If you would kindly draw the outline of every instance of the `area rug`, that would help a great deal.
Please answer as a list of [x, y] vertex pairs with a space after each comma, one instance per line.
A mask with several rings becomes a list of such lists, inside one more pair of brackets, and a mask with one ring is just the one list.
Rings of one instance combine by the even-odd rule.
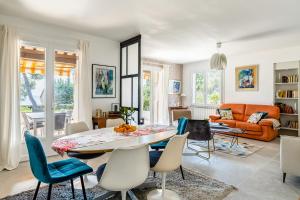
[[[179, 170], [172, 172], [167, 174], [166, 188], [172, 190], [176, 192], [180, 195], [183, 200], [219, 200], [223, 199], [230, 193], [236, 189], [234, 186], [226, 184], [217, 180], [210, 178], [199, 173], [184, 169], [185, 176], [185, 180], [182, 179], [181, 175]], [[161, 178], [159, 175], [155, 179], [150, 175], [144, 184], [133, 190], [134, 194], [136, 195], [139, 200], [146, 200], [147, 193], [152, 190], [156, 188], [160, 188]], [[62, 185], [54, 185], [52, 191], [52, 200], [67, 200], [72, 199], [72, 194], [70, 184], [66, 183]], [[34, 192], [34, 190], [23, 192], [13, 196], [7, 197], [1, 200], [32, 200]], [[91, 200], [105, 192], [107, 192], [100, 187], [96, 186], [91, 189], [87, 189], [87, 194], [88, 200]], [[40, 189], [37, 199], [46, 199], [48, 190], [48, 187], [44, 187]], [[83, 199], [81, 190], [76, 190], [76, 200]], [[117, 195], [108, 199], [112, 200], [121, 200], [121, 195], [117, 194]]]
[[[240, 157], [247, 157], [251, 155], [259, 150], [263, 148], [263, 146], [260, 146], [252, 143], [246, 142], [239, 138], [238, 146], [236, 143], [231, 147], [231, 143], [232, 137], [230, 136], [216, 135], [214, 136], [215, 142], [215, 150], [218, 151]], [[194, 146], [198, 146], [203, 148], [207, 148], [207, 142], [205, 141], [198, 141], [194, 143]], [[210, 145], [212, 151], [212, 145]]]

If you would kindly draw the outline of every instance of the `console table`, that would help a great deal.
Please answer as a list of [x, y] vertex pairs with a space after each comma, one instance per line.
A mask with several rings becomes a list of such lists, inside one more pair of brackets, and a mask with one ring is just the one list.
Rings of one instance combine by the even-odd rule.
[[121, 118], [121, 114], [119, 113], [112, 112], [108, 112], [108, 116], [104, 117], [104, 116], [97, 117], [99, 116], [94, 116], [92, 117], [93, 125], [93, 129], [96, 129], [96, 124], [98, 127], [99, 128], [106, 128], [106, 120], [108, 119], [112, 119]]

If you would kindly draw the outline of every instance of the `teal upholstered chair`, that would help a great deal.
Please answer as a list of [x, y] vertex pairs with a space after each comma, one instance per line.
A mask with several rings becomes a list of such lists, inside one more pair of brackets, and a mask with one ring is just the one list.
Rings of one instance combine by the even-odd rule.
[[[169, 141], [164, 141], [151, 145], [151, 149], [153, 149], [157, 151], [158, 152], [152, 152], [151, 155], [151, 163], [156, 163], [159, 159], [161, 155], [162, 151], [158, 151], [164, 149], [165, 149], [168, 142]], [[178, 135], [183, 135], [185, 132], [186, 127], [188, 122], [188, 118], [184, 117], [182, 117], [178, 119], [177, 134]], [[180, 164], [181, 175], [182, 173], [182, 177], [184, 180], [184, 176], [182, 167]]]
[[75, 198], [73, 182], [74, 178], [80, 177], [81, 181], [84, 199], [86, 199], [85, 187], [84, 186], [83, 179], [82, 175], [89, 173], [93, 171], [91, 167], [82, 162], [78, 160], [73, 158], [59, 161], [48, 164], [43, 148], [40, 142], [37, 138], [33, 136], [27, 131], [25, 131], [25, 139], [28, 151], [30, 162], [31, 169], [34, 175], [38, 179], [38, 183], [33, 199], [36, 200], [38, 192], [41, 182], [49, 184], [48, 195], [47, 199], [50, 200], [51, 196], [52, 185], [58, 183], [70, 180], [71, 182], [73, 198]]

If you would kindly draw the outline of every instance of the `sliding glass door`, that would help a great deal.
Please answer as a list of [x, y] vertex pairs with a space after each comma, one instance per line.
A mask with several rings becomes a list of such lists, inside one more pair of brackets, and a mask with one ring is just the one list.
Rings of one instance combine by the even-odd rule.
[[76, 76], [77, 58], [75, 50], [65, 49], [51, 45], [42, 45], [23, 42], [20, 48], [20, 66], [19, 70], [20, 76], [20, 104], [21, 126], [22, 135], [26, 129], [28, 130], [34, 135], [40, 138], [45, 148], [47, 155], [51, 154], [51, 143], [56, 138], [65, 135], [65, 128], [67, 124], [74, 120], [73, 111], [76, 100], [74, 97], [76, 81]]

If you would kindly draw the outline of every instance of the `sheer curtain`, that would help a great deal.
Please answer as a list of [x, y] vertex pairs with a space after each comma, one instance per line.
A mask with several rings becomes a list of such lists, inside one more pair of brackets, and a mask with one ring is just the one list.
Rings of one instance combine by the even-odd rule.
[[79, 44], [79, 58], [77, 74], [77, 80], [75, 86], [74, 102], [78, 102], [74, 104], [74, 115], [76, 120], [86, 122], [90, 129], [92, 126], [92, 111], [91, 90], [91, 67], [89, 63], [89, 42], [85, 41], [80, 41]]
[[169, 74], [169, 70], [170, 66], [168, 65], [163, 65], [163, 69], [158, 72], [153, 72], [152, 76], [153, 78], [152, 84], [153, 92], [153, 120], [155, 124], [164, 124], [168, 125], [169, 123], [168, 101], [168, 90]]
[[13, 28], [5, 26], [0, 26], [0, 78], [1, 82], [0, 87], [0, 171], [4, 169], [12, 170], [18, 166], [20, 159], [21, 132], [20, 127], [19, 97], [19, 88], [18, 65], [18, 38], [15, 30]]

